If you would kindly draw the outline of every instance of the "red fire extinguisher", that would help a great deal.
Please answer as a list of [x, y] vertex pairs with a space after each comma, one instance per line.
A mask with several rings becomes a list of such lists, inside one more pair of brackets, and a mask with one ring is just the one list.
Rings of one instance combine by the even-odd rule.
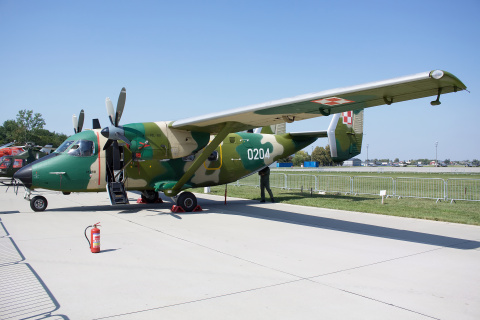
[[[85, 229], [85, 236], [87, 240], [89, 243], [90, 249], [92, 253], [99, 253], [100, 251], [100, 229], [97, 228], [97, 226], [100, 226], [100, 222], [96, 223], [96, 224], [89, 226]], [[87, 236], [87, 232], [88, 228], [90, 228], [93, 227], [91, 230], [91, 234], [90, 241]]]

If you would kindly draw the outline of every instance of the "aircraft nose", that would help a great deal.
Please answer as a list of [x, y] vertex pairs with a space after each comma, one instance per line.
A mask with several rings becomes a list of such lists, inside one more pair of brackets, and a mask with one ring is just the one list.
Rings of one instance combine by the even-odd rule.
[[23, 168], [22, 168], [16, 172], [13, 176], [13, 178], [20, 180], [24, 185], [27, 188], [31, 188], [32, 184], [32, 168], [31, 166], [27, 166]]
[[109, 129], [107, 126], [105, 129], [104, 127], [101, 131], [101, 133], [105, 138], [109, 138]]

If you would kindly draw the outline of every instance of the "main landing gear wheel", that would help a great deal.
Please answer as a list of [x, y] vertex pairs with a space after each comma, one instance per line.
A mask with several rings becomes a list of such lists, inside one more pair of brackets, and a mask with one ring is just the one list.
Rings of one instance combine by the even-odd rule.
[[197, 201], [196, 197], [193, 193], [189, 192], [183, 192], [178, 196], [177, 201], [177, 206], [180, 206], [186, 212], [191, 212], [195, 209], [197, 205]]
[[45, 197], [41, 196], [34, 196], [30, 201], [30, 205], [32, 210], [37, 211], [35, 212], [44, 211], [47, 207], [48, 203]]
[[141, 196], [142, 200], [146, 202], [147, 203], [156, 203], [156, 202], [159, 198], [159, 193], [154, 191], [155, 190], [143, 190]]

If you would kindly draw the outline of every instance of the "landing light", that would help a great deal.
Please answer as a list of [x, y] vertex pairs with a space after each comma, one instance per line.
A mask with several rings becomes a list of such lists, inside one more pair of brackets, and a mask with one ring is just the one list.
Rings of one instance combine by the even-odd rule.
[[439, 79], [443, 77], [444, 76], [444, 72], [441, 70], [436, 70], [431, 73], [431, 77], [438, 80]]

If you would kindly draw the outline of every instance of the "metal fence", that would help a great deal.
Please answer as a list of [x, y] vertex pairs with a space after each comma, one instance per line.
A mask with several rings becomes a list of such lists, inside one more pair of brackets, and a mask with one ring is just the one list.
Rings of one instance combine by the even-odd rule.
[[[438, 200], [451, 201], [461, 200], [470, 201], [480, 201], [480, 179], [449, 178], [449, 179], [434, 178], [386, 177], [362, 176], [317, 175], [297, 174], [271, 173], [270, 178], [270, 186], [273, 188], [279, 188], [289, 190], [301, 190], [317, 192], [329, 192], [349, 194], [379, 195], [380, 190], [386, 190], [387, 196], [434, 199]], [[260, 181], [259, 176], [254, 174], [237, 181], [233, 184], [239, 186], [250, 186], [259, 187]]]
[[451, 179], [447, 179], [445, 188], [446, 198], [453, 201], [456, 200], [480, 201], [480, 179], [469, 179], [453, 178]]
[[401, 177], [396, 179], [396, 185], [395, 196], [402, 197], [424, 198], [440, 200], [442, 199], [446, 199], [445, 192], [445, 180], [438, 178], [413, 178]]

